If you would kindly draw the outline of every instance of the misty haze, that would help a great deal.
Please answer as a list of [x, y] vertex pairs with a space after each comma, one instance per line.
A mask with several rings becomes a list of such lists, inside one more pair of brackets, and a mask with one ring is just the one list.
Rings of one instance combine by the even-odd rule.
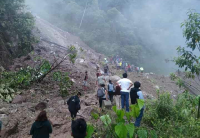
[[200, 138], [200, 0], [0, 0], [0, 138], [6, 138]]
[[[183, 29], [180, 27], [182, 22], [187, 18], [187, 13], [191, 8], [198, 12], [200, 4], [200, 0], [169, 0], [165, 1], [155, 0], [124, 0], [126, 1], [118, 0], [109, 0], [111, 1], [103, 0], [100, 1], [96, 0], [56, 0], [58, 1], [50, 0], [26, 0], [29, 7], [32, 13], [45, 19], [59, 27], [73, 34], [77, 35], [87, 44], [98, 52], [107, 55], [115, 55], [120, 54], [126, 61], [136, 65], [137, 66], [143, 66], [147, 71], [164, 74], [176, 71], [178, 69], [172, 62], [166, 63], [165, 59], [172, 60], [177, 54], [176, 48], [179, 46], [185, 46], [185, 40], [182, 33]], [[85, 13], [82, 22], [81, 28], [79, 28], [84, 11], [85, 9]]]

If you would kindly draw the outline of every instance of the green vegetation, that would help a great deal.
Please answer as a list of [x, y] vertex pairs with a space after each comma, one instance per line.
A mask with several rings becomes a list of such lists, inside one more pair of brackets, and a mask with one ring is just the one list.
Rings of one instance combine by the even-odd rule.
[[[144, 105], [144, 101], [139, 99], [138, 102], [138, 104], [132, 105], [130, 107], [130, 112], [126, 112], [123, 110], [118, 110], [116, 106], [113, 106], [112, 110], [113, 108], [114, 114], [113, 112], [109, 112], [105, 115], [100, 116], [96, 113], [92, 113], [92, 117], [95, 121], [96, 123], [92, 124], [95, 129], [96, 133], [93, 134], [95, 138], [96, 137], [117, 138], [132, 138], [135, 134], [140, 133], [137, 135], [143, 135], [148, 132], [138, 129], [135, 132], [135, 128], [136, 129], [133, 123], [132, 124], [132, 120], [138, 116], [139, 116], [140, 110]], [[102, 124], [98, 124], [98, 120], [101, 120]]]
[[14, 0], [16, 1], [10, 0], [1, 0], [0, 3], [0, 46], [1, 58], [7, 60], [6, 57], [12, 58], [19, 57], [28, 53], [33, 49], [32, 44], [37, 41], [36, 40], [32, 34], [32, 30], [34, 27], [34, 19], [32, 15], [28, 12], [25, 12], [25, 9], [24, 0]]
[[[188, 14], [188, 19], [183, 23], [182, 23], [181, 27], [184, 27], [183, 35], [186, 39], [187, 50], [183, 47], [179, 46], [177, 49], [179, 56], [175, 58], [174, 57], [174, 61], [180, 68], [184, 68], [185, 70], [184, 78], [186, 78], [195, 79], [196, 85], [200, 85], [200, 56], [196, 54], [195, 55], [195, 50], [199, 52], [200, 52], [200, 14], [192, 11], [189, 11]], [[188, 82], [184, 81], [183, 78], [176, 75], [172, 73], [171, 75], [171, 79], [176, 81], [178, 86], [180, 87], [184, 86], [187, 90], [189, 85], [189, 87], [193, 87], [195, 90], [196, 91], [200, 92], [200, 89], [197, 87], [191, 84], [188, 84]], [[200, 118], [200, 98], [199, 96], [198, 114], [198, 118]]]
[[39, 78], [49, 70], [50, 70], [50, 64], [48, 61], [44, 61], [42, 65], [38, 68], [33, 68], [29, 66], [25, 68], [20, 68], [19, 71], [14, 72], [10, 72], [4, 71], [5, 72], [0, 72], [0, 98], [6, 101], [7, 102], [11, 102], [15, 95], [15, 94], [19, 94], [21, 93], [17, 91], [20, 89], [24, 89], [27, 88], [34, 82], [38, 80], [38, 78]]
[[199, 13], [195, 13], [191, 11], [188, 14], [188, 19], [180, 26], [184, 27], [184, 30], [183, 35], [186, 39], [187, 48], [191, 50], [187, 50], [183, 47], [178, 47], [177, 50], [180, 55], [180, 56], [174, 59], [175, 63], [180, 67], [185, 69], [185, 71], [189, 71], [188, 70], [193, 74], [199, 75], [200, 73], [200, 56], [195, 55], [193, 51], [196, 50], [200, 51], [200, 15]]
[[68, 95], [68, 91], [70, 90], [68, 90], [73, 84], [73, 83], [68, 75], [68, 73], [63, 73], [59, 71], [55, 72], [53, 74], [53, 79], [58, 82], [59, 82], [60, 92], [62, 96], [67, 96]]
[[[134, 119], [138, 116], [140, 108], [144, 105], [144, 101], [139, 101], [139, 104], [135, 105], [131, 105], [131, 112], [126, 112], [123, 110], [117, 110], [115, 106], [113, 108], [114, 113], [111, 111], [107, 111], [105, 115], [100, 116], [96, 113], [92, 113], [92, 118], [96, 121], [89, 127], [93, 126], [94, 130], [93, 137], [98, 138], [98, 137], [115, 138], [132, 138], [136, 136], [139, 138], [155, 138], [159, 137], [166, 138], [172, 137], [170, 138], [183, 137], [189, 137], [193, 138], [200, 137], [200, 119], [196, 119], [198, 101], [198, 97], [191, 95], [187, 92], [179, 95], [178, 96], [177, 100], [173, 100], [168, 92], [159, 95], [160, 98], [156, 100], [147, 100], [145, 103], [145, 110], [143, 120], [140, 128], [135, 127], [133, 123]], [[100, 124], [98, 120], [102, 120]]]
[[199, 128], [200, 130], [200, 120], [196, 118], [197, 113], [198, 97], [190, 95], [187, 91], [182, 94], [178, 95], [178, 97], [176, 101], [173, 100], [169, 94], [170, 93], [164, 93], [159, 96], [160, 98], [159, 100], [149, 101], [146, 102], [146, 108], [143, 120], [144, 125], [143, 126], [148, 129], [154, 128], [153, 129], [155, 130], [159, 137], [165, 138], [172, 137], [191, 137], [191, 138], [195, 137], [199, 137], [200, 135]]

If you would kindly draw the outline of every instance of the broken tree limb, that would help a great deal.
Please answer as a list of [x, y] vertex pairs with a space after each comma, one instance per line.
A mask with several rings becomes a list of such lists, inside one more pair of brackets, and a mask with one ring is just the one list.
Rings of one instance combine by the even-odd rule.
[[36, 82], [40, 82], [50, 73], [58, 67], [61, 63], [65, 61], [68, 55], [66, 55], [66, 56], [62, 58], [62, 59], [59, 63], [54, 66], [52, 66], [50, 70], [46, 73], [44, 74], [36, 80]]

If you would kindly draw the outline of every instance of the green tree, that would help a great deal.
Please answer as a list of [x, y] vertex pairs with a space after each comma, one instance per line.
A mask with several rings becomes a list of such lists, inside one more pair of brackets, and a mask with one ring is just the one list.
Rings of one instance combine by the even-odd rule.
[[25, 11], [25, 7], [24, 0], [1, 0], [0, 3], [0, 41], [1, 49], [5, 49], [4, 50], [3, 52], [11, 55], [11, 57], [18, 57], [26, 54], [32, 50], [33, 49], [32, 44], [35, 40], [34, 36], [32, 34], [32, 30], [34, 27], [34, 19], [32, 15], [28, 12]]
[[[185, 27], [184, 28], [183, 36], [187, 39], [186, 40], [187, 49], [190, 49], [188, 50], [187, 51], [184, 47], [178, 47], [177, 50], [180, 55], [180, 56], [174, 59], [175, 62], [179, 67], [184, 68], [186, 72], [185, 75], [186, 78], [190, 78], [198, 80], [198, 81], [195, 82], [200, 86], [200, 56], [195, 54], [195, 50], [199, 52], [200, 52], [200, 14], [190, 11], [188, 13], [188, 19], [183, 23], [182, 23], [181, 27]], [[178, 77], [173, 74], [171, 75], [172, 79], [177, 80], [177, 85], [178, 83], [179, 87], [184, 86], [188, 89], [188, 85], [187, 82]], [[199, 118], [200, 116], [200, 96], [199, 98], [198, 113], [197, 117]], [[189, 85], [189, 86], [195, 88], [195, 91], [200, 91], [199, 87], [194, 86], [190, 84]]]
[[188, 19], [180, 26], [184, 27], [184, 30], [183, 35], [186, 39], [187, 48], [191, 50], [187, 50], [183, 47], [178, 46], [177, 50], [180, 55], [179, 57], [175, 58], [175, 63], [180, 67], [185, 69], [185, 71], [187, 71], [191, 72], [191, 73], [199, 76], [200, 74], [200, 65], [199, 60], [200, 62], [200, 56], [198, 56], [194, 54], [194, 50], [196, 50], [200, 52], [200, 15], [199, 13], [195, 13], [191, 11], [189, 12], [188, 13]]

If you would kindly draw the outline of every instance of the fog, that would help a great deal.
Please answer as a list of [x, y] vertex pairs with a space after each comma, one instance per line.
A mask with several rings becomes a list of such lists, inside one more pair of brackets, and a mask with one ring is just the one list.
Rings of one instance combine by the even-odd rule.
[[[140, 39], [142, 44], [145, 48], [150, 50], [153, 49], [157, 51], [158, 55], [152, 55], [154, 58], [154, 60], [148, 61], [149, 60], [143, 61], [144, 67], [150, 68], [147, 70], [154, 72], [155, 68], [153, 67], [157, 66], [158, 70], [155, 72], [160, 73], [167, 73], [176, 71], [177, 67], [172, 62], [168, 63], [165, 62], [165, 59], [173, 59], [173, 57], [177, 56], [176, 48], [179, 46], [185, 46], [185, 38], [183, 38], [183, 28], [180, 27], [182, 22], [187, 18], [187, 12], [191, 9], [196, 11], [200, 13], [200, 0], [124, 0], [125, 5], [121, 10], [125, 19], [127, 20], [134, 31], [135, 35]], [[51, 19], [51, 16], [55, 16], [47, 10], [47, 6], [50, 2], [47, 0], [26, 0], [27, 5], [33, 13], [43, 17], [47, 19]], [[104, 2], [106, 6], [107, 0], [101, 0], [101, 7], [104, 7]], [[121, 17], [114, 17], [121, 22]], [[69, 0], [54, 0], [57, 1], [71, 1]], [[85, 4], [86, 0], [82, 0], [83, 4]], [[87, 0], [89, 1], [96, 1], [94, 0]], [[52, 0], [50, 0], [52, 4]], [[115, 0], [108, 0], [113, 1]], [[79, 1], [75, 0], [73, 1]]]
[[[162, 54], [161, 61], [157, 62], [158, 66], [162, 66], [167, 70], [163, 71], [167, 73], [175, 71], [178, 68], [173, 64], [175, 63], [167, 63], [162, 59], [172, 59], [176, 56], [177, 56], [176, 48], [179, 46], [186, 46], [185, 43], [185, 38], [183, 38], [183, 28], [180, 27], [182, 22], [187, 19], [187, 14], [189, 10], [193, 10], [196, 12], [200, 12], [200, 0], [145, 0], [137, 1], [139, 0], [134, 0], [133, 3], [125, 12], [130, 16], [134, 23], [134, 25], [140, 33], [138, 33], [142, 39], [149, 40], [144, 43], [149, 47], [154, 47]], [[149, 66], [153, 65], [150, 62]]]

